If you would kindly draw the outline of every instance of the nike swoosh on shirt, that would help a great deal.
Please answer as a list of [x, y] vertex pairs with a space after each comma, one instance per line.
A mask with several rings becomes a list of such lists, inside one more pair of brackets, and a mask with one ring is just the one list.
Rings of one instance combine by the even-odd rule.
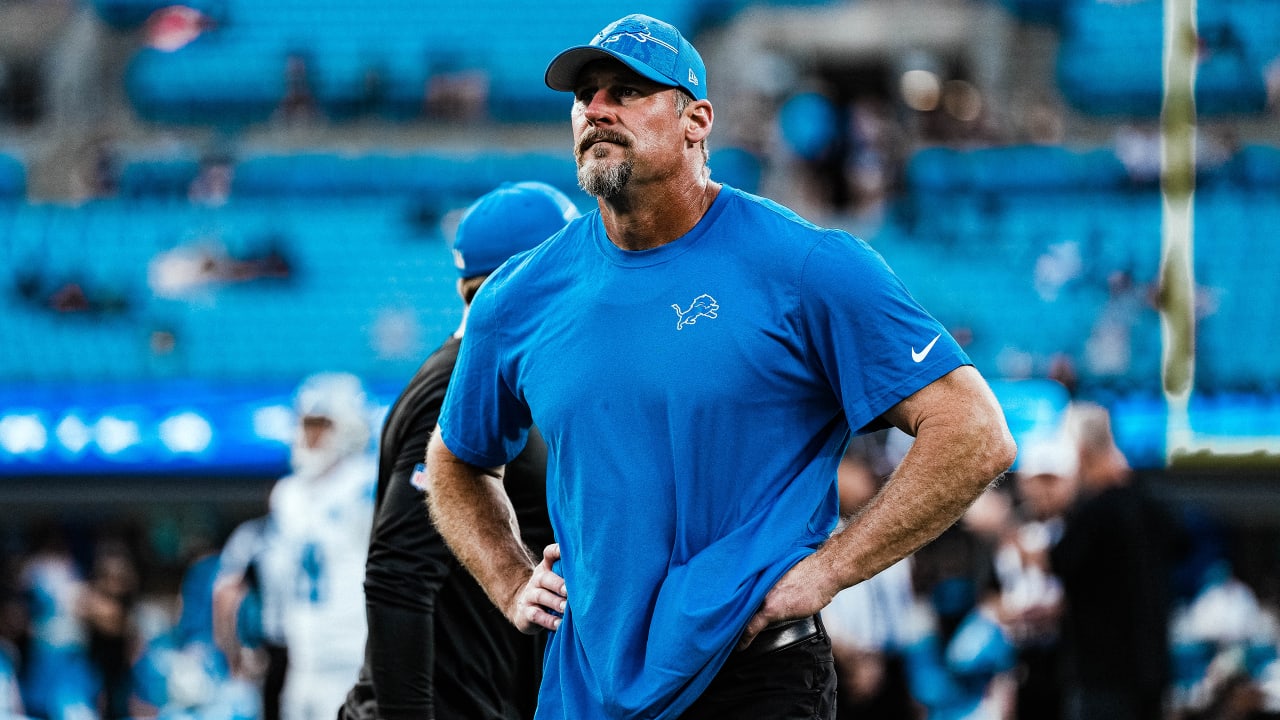
[[940, 337], [940, 333], [927, 344], [920, 352], [916, 352], [913, 345], [911, 349], [911, 355], [914, 362], [919, 363], [923, 361], [928, 355]]

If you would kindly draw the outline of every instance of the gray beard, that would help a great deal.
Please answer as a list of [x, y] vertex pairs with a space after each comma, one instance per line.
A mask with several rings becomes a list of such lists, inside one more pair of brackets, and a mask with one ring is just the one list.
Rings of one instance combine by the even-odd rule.
[[578, 170], [578, 183], [582, 190], [592, 196], [603, 199], [608, 199], [618, 196], [626, 186], [632, 174], [633, 164], [629, 158], [622, 161], [609, 165], [602, 169], [591, 169], [586, 165], [580, 166]]

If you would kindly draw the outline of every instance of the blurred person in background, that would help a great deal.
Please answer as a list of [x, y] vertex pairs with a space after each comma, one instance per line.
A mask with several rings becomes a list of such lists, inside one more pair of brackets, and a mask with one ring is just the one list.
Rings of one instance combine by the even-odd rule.
[[[821, 614], [831, 640], [837, 675], [838, 718], [853, 720], [909, 720], [920, 713], [909, 692], [901, 651], [910, 643], [914, 600], [911, 559], [910, 555], [863, 582], [838, 592]], [[851, 448], [841, 461], [838, 472], [841, 524], [849, 522], [878, 491], [880, 484], [869, 461]]]
[[1004, 488], [992, 487], [982, 494], [965, 513], [958, 524], [918, 554], [922, 571], [916, 577], [918, 600], [904, 653], [911, 690], [930, 720], [1009, 720], [1013, 712], [1015, 651], [1004, 617], [1001, 580], [995, 569], [995, 549], [1007, 538], [1011, 525], [1011, 503]]
[[372, 525], [377, 476], [376, 462], [369, 450], [372, 423], [361, 379], [349, 373], [325, 372], [306, 377], [296, 392], [294, 403], [299, 425], [289, 456], [293, 472], [278, 481], [270, 493], [269, 511], [277, 532], [273, 540], [292, 574], [290, 586], [281, 596], [284, 638], [288, 651], [288, 665], [282, 692], [281, 713], [283, 720], [332, 720], [360, 669], [366, 637], [363, 584], [366, 554]]
[[257, 694], [248, 684], [230, 675], [225, 658], [214, 643], [213, 609], [213, 589], [219, 563], [219, 554], [211, 543], [194, 549], [183, 573], [179, 591], [178, 618], [165, 631], [150, 639], [132, 669], [133, 693], [131, 700], [131, 716], [137, 720], [257, 720], [261, 709]]
[[83, 619], [88, 632], [88, 653], [99, 686], [98, 707], [100, 717], [109, 720], [128, 717], [131, 688], [131, 665], [140, 649], [140, 640], [134, 614], [139, 592], [138, 568], [126, 545], [118, 540], [106, 539], [95, 546], [92, 573], [79, 598], [77, 612]]
[[1055, 720], [1061, 716], [1062, 696], [1060, 682], [1060, 628], [1062, 604], [1062, 585], [1050, 568], [1049, 552], [1062, 536], [1066, 515], [1076, 498], [1078, 460], [1075, 448], [1069, 438], [1058, 435], [1027, 443], [1016, 467], [1014, 488], [1017, 501], [1018, 520], [1013, 536], [997, 551], [996, 568], [1002, 579], [1004, 608], [1018, 649], [1017, 717], [1041, 720]]
[[1168, 509], [1139, 482], [1113, 438], [1109, 412], [1098, 404], [1079, 402], [1069, 407], [1065, 427], [1078, 452], [1079, 497], [1068, 514], [1062, 536], [1049, 552], [1052, 571], [1061, 579], [1064, 598], [1062, 645], [1066, 720], [1159, 720], [1164, 717], [1170, 680], [1169, 622], [1172, 607], [1174, 566], [1186, 550], [1178, 524]]
[[25, 717], [25, 705], [19, 683], [19, 669], [22, 659], [20, 644], [26, 636], [27, 622], [27, 611], [18, 589], [16, 560], [13, 555], [0, 548], [0, 717], [20, 719]]
[[283, 594], [291, 588], [291, 569], [274, 539], [275, 527], [270, 514], [243, 521], [230, 534], [219, 556], [219, 567], [213, 590], [213, 620], [215, 641], [226, 658], [232, 674], [255, 683], [262, 690], [262, 720], [280, 720], [280, 698], [288, 662], [283, 625]]
[[1176, 611], [1171, 625], [1175, 672], [1174, 687], [1174, 716], [1179, 720], [1273, 720], [1280, 717], [1280, 623], [1275, 608], [1264, 604], [1250, 585], [1237, 576], [1230, 561], [1224, 558], [1205, 569], [1200, 589], [1190, 601]]
[[18, 682], [17, 661], [17, 652], [5, 641], [0, 638], [0, 717], [12, 719], [26, 718], [25, 709]]
[[79, 609], [86, 582], [72, 552], [69, 539], [63, 528], [52, 522], [44, 522], [33, 528], [32, 550], [21, 566], [19, 583], [27, 604], [29, 635], [22, 667], [20, 684], [27, 712], [33, 716], [59, 720], [63, 718], [97, 716], [96, 689], [88, 653], [88, 630]]
[[[648, 16], [628, 15], [551, 61], [545, 80], [552, 89], [572, 92], [571, 121], [579, 184], [597, 198], [598, 208], [490, 277], [473, 303], [457, 366], [428, 452], [432, 517], [450, 545], [507, 615], [522, 630], [552, 629], [539, 699], [538, 718], [831, 718], [836, 710], [832, 648], [818, 614], [840, 590], [876, 575], [943, 531], [1013, 459], [1014, 447], [995, 397], [945, 329], [916, 304], [874, 250], [845, 232], [816, 227], [776, 204], [711, 180], [706, 143], [714, 122], [702, 58], [675, 27]], [[833, 536], [838, 517], [836, 468], [852, 434], [894, 425], [917, 438], [895, 473], [855, 521]], [[523, 545], [513, 510], [501, 490], [503, 467], [522, 448], [535, 421], [548, 444], [548, 507], [557, 541], [538, 562]]]
[[[453, 249], [464, 313], [462, 324], [420, 367], [392, 407], [383, 427], [380, 445], [377, 507], [366, 567], [365, 592], [369, 631], [364, 668], [340, 715], [347, 720], [412, 718], [416, 719], [531, 718], [535, 709], [544, 637], [522, 635], [490, 601], [468, 571], [460, 565], [431, 522], [424, 503], [421, 470], [427, 442], [434, 429], [466, 326], [466, 309], [486, 277], [511, 256], [535, 246], [579, 213], [566, 195], [542, 182], [505, 183], [469, 205], [457, 228]], [[516, 512], [525, 545], [538, 552], [553, 541], [546, 505], [545, 482], [546, 446], [535, 431], [519, 456], [508, 465], [503, 486]]]

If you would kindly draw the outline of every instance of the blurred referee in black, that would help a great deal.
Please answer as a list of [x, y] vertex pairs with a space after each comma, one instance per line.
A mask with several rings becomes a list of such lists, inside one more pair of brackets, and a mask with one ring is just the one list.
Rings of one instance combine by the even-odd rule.
[[[541, 671], [544, 635], [526, 636], [516, 629], [451, 553], [429, 519], [419, 479], [429, 434], [433, 432], [466, 325], [465, 310], [462, 326], [423, 363], [391, 408], [381, 435], [376, 508], [364, 582], [369, 629], [364, 666], [338, 715], [339, 720], [387, 719], [519, 720], [533, 717]], [[466, 308], [488, 274], [513, 254], [534, 247], [579, 213], [562, 192], [540, 182], [505, 183], [476, 201], [466, 211], [457, 229], [453, 255], [459, 273], [458, 290]], [[553, 541], [545, 498], [546, 447], [540, 436], [532, 432], [525, 450], [507, 469], [504, 486], [515, 508], [525, 542], [537, 557]]]

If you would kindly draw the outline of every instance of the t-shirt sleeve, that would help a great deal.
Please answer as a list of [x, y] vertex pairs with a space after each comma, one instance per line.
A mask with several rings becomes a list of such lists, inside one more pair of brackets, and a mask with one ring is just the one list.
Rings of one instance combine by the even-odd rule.
[[500, 302], [494, 286], [501, 281], [495, 273], [481, 288], [472, 303], [458, 357], [440, 415], [440, 436], [447, 448], [461, 460], [482, 467], [494, 467], [508, 463], [524, 448], [532, 421], [528, 408], [513, 391], [510, 379], [513, 375], [509, 360], [512, 343], [502, 334]]
[[970, 360], [947, 330], [916, 301], [880, 255], [863, 241], [841, 231], [829, 231], [815, 244], [802, 270], [800, 301], [805, 332], [816, 352], [818, 362], [840, 400], [852, 430], [869, 431], [885, 426], [877, 418], [901, 400]]
[[239, 581], [247, 571], [262, 541], [262, 527], [264, 520], [256, 518], [238, 525], [225, 542], [219, 556], [219, 564], [216, 582]]

